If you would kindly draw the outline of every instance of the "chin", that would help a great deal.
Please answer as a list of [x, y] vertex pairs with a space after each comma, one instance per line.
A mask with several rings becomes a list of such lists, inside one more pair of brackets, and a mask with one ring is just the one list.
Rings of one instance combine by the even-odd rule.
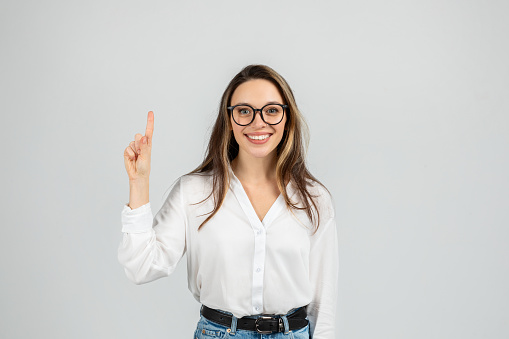
[[254, 158], [264, 158], [270, 156], [275, 153], [276, 150], [274, 149], [272, 150], [247, 150], [247, 154]]

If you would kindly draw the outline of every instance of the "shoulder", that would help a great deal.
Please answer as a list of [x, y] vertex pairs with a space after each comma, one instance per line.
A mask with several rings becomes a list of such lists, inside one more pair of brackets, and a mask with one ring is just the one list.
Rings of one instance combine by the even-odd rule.
[[324, 221], [335, 217], [335, 211], [333, 198], [331, 194], [325, 186], [318, 182], [310, 179], [306, 179], [307, 185], [307, 189], [310, 194], [314, 200], [320, 214], [320, 219]]
[[209, 173], [190, 173], [180, 176], [175, 184], [179, 186], [184, 201], [200, 201], [207, 197], [211, 192], [213, 184], [213, 176]]
[[[335, 216], [335, 211], [333, 199], [328, 189], [318, 182], [310, 179], [306, 179], [306, 184], [305, 188], [306, 192], [302, 192], [299, 191], [295, 182], [291, 181], [291, 190], [289, 196], [291, 202], [296, 204], [294, 209], [289, 207], [290, 212], [295, 216], [297, 220], [307, 228], [312, 236], [315, 227], [314, 222], [310, 219], [305, 209], [305, 204], [302, 199], [306, 199], [309, 204], [314, 219], [319, 213], [319, 222], [318, 229], [330, 222]], [[303, 193], [304, 196], [300, 194]]]
[[179, 178], [181, 185], [187, 186], [191, 186], [202, 185], [210, 183], [212, 181], [212, 177], [211, 173], [205, 172], [207, 173], [190, 173], [183, 175]]

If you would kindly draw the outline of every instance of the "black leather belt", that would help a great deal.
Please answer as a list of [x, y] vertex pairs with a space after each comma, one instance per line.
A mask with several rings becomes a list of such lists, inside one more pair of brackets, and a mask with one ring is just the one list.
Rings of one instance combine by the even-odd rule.
[[[279, 332], [284, 332], [284, 324], [281, 315], [261, 315], [255, 319], [244, 317], [237, 319], [237, 329], [249, 330], [264, 334], [267, 334]], [[203, 305], [201, 313], [206, 319], [225, 326], [230, 327], [232, 323], [232, 316]], [[296, 330], [304, 327], [308, 324], [306, 308], [302, 307], [287, 317], [290, 330]]]

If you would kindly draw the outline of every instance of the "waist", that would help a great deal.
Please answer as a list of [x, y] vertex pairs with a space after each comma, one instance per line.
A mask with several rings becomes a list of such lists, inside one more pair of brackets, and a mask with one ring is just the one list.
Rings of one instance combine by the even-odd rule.
[[284, 330], [297, 330], [306, 327], [309, 323], [305, 306], [295, 308], [284, 314], [268, 314], [250, 315], [238, 318], [234, 321], [234, 317], [232, 313], [218, 309], [214, 309], [210, 308], [203, 304], [199, 313], [208, 320], [226, 327], [231, 327], [229, 326], [236, 322], [236, 328], [246, 330], [267, 334], [281, 332], [287, 332]]

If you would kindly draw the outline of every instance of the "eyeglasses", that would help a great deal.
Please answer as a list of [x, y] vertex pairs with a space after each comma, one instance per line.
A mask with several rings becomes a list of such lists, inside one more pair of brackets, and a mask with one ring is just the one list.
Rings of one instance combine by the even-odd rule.
[[289, 105], [275, 104], [268, 104], [264, 106], [260, 109], [255, 109], [249, 105], [241, 104], [227, 107], [231, 114], [235, 123], [241, 126], [245, 126], [251, 124], [254, 120], [258, 110], [262, 119], [266, 124], [272, 125], [276, 125], [280, 123], [283, 119], [285, 112]]

